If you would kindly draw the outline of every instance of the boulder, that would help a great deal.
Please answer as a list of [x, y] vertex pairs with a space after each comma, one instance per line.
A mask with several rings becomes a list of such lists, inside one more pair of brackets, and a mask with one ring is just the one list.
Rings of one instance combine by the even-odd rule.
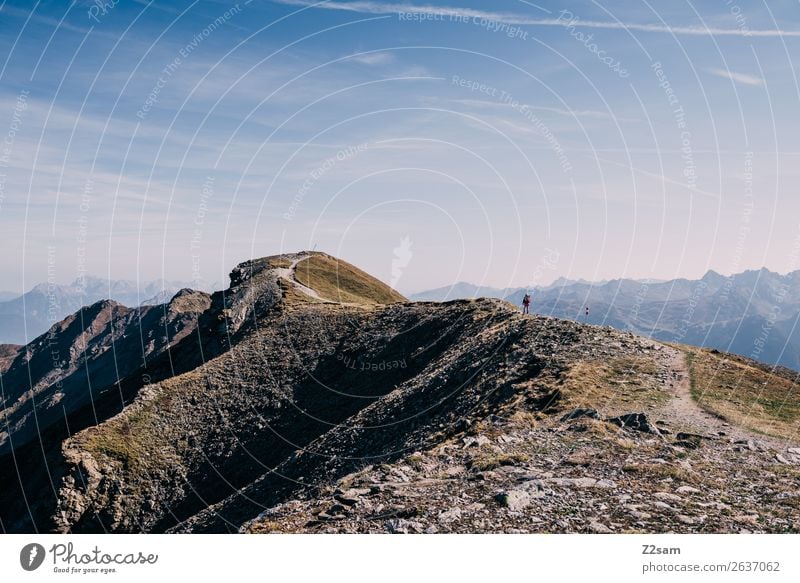
[[680, 502], [683, 500], [680, 496], [666, 492], [656, 492], [653, 496], [658, 499], [673, 502]]
[[607, 419], [608, 422], [616, 425], [624, 429], [629, 429], [654, 434], [658, 434], [660, 433], [658, 429], [655, 425], [650, 423], [647, 417], [644, 413], [631, 413]]
[[599, 522], [595, 521], [591, 521], [589, 525], [589, 530], [595, 533], [600, 534], [612, 534], [613, 532], [609, 527]]
[[444, 523], [448, 523], [452, 522], [461, 518], [462, 513], [459, 508], [454, 508], [441, 512], [438, 516], [439, 522]]
[[478, 436], [468, 436], [462, 439], [464, 447], [470, 447], [475, 446], [479, 447], [490, 443], [490, 439], [482, 435]]
[[684, 485], [684, 486], [677, 487], [676, 492], [680, 494], [697, 494], [702, 492], [698, 489], [690, 486]]
[[587, 418], [600, 419], [600, 415], [595, 409], [591, 408], [576, 408], [561, 417], [561, 421], [564, 422], [576, 419]]
[[520, 511], [526, 508], [531, 503], [531, 496], [527, 491], [520, 489], [514, 489], [507, 491], [501, 492], [496, 495], [496, 500], [502, 505], [506, 507], [511, 511]]

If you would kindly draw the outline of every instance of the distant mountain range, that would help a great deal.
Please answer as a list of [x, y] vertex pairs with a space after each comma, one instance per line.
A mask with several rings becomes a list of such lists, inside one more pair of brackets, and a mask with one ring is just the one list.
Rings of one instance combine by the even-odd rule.
[[[700, 280], [679, 279], [660, 281], [621, 279], [596, 283], [560, 279], [549, 286], [534, 288], [532, 309], [535, 313], [613, 327], [665, 341], [691, 344], [735, 353], [771, 364], [778, 364], [800, 371], [800, 270], [783, 276], [763, 268], [725, 277], [711, 270]], [[486, 296], [505, 299], [519, 306], [526, 288], [502, 289], [459, 283], [452, 286], [410, 295], [414, 301], [442, 301]]]
[[182, 288], [197, 288], [195, 283], [176, 281], [158, 280], [139, 282], [128, 280], [111, 280], [95, 277], [86, 277], [66, 285], [41, 283], [22, 295], [11, 292], [0, 292], [0, 344], [26, 344], [45, 332], [54, 324], [84, 307], [101, 300], [110, 299], [126, 306], [156, 305], [165, 303]]
[[[479, 286], [466, 282], [459, 282], [451, 285], [410, 294], [407, 296], [414, 301], [433, 301], [440, 302], [458, 299], [469, 299], [481, 297], [506, 299], [517, 294], [524, 294], [526, 288], [514, 287], [500, 288], [488, 286]], [[534, 289], [547, 289], [577, 284], [587, 284], [602, 285], [608, 283], [608, 279], [597, 282], [590, 282], [584, 279], [572, 280], [561, 277], [548, 286], [538, 286]]]
[[455, 299], [467, 299], [481, 297], [496, 298], [503, 299], [518, 292], [522, 288], [499, 288], [483, 286], [477, 286], [473, 284], [465, 282], [458, 282], [451, 286], [443, 287], [411, 294], [408, 297], [414, 301], [433, 301], [438, 302], [447, 301]]

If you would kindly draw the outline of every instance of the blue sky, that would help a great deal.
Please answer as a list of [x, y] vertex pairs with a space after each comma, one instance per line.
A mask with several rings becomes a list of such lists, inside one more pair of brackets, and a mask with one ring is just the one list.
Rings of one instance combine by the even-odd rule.
[[465, 280], [494, 286], [542, 284], [561, 276], [586, 279], [699, 277], [710, 268], [727, 274], [763, 266], [783, 273], [800, 268], [800, 226], [798, 109], [800, 90], [794, 67], [800, 48], [800, 13], [797, 2], [572, 2], [567, 13], [555, 2], [308, 2], [301, 0], [234, 2], [121, 0], [115, 2], [3, 2], [0, 13], [0, 224], [4, 246], [1, 289], [20, 291], [48, 278], [67, 282], [83, 271], [112, 278], [224, 281], [232, 266], [248, 258], [314, 247], [340, 256], [409, 292]]

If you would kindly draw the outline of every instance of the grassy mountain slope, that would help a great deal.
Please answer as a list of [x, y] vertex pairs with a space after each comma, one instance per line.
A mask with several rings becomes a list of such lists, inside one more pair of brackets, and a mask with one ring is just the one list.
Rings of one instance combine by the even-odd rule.
[[346, 303], [371, 304], [385, 304], [408, 301], [401, 294], [359, 269], [345, 262], [324, 254], [316, 253], [298, 264], [295, 276], [298, 282], [314, 290], [323, 298], [332, 301]]

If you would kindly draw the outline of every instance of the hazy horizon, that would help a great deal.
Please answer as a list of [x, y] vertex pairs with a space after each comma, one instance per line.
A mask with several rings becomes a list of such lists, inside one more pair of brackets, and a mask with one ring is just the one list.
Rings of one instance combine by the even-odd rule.
[[[662, 282], [666, 282], [676, 279], [685, 279], [691, 281], [700, 280], [711, 271], [723, 277], [728, 278], [748, 272], [759, 271], [765, 269], [784, 278], [800, 270], [795, 270], [787, 272], [778, 272], [765, 267], [751, 269], [746, 269], [733, 273], [724, 273], [711, 269], [695, 277], [679, 277], [664, 279], [630, 276], [614, 277], [598, 280], [589, 280], [579, 277], [573, 278], [556, 274], [550, 279], [538, 283], [536, 287], [547, 287], [563, 279], [570, 281], [584, 281], [589, 284], [600, 285], [620, 280]], [[399, 285], [396, 289], [406, 296], [463, 284], [499, 289], [520, 289], [526, 287], [525, 283], [506, 285], [494, 285], [490, 282], [478, 282], [462, 280], [458, 280], [441, 285], [411, 289]], [[122, 281], [134, 283], [140, 285], [162, 281], [169, 283], [177, 283], [186, 284], [190, 286], [199, 283], [194, 281], [171, 277], [141, 278], [128, 277], [110, 278], [100, 275], [87, 273], [83, 277], [87, 279], [96, 279], [104, 281], [118, 282]], [[50, 282], [46, 280], [34, 283], [29, 287], [23, 290], [6, 288], [0, 289], [0, 293], [15, 293], [21, 295], [30, 291], [36, 286], [49, 283], [62, 286], [67, 286], [75, 283], [78, 278], [63, 280], [57, 280]], [[212, 290], [217, 291], [227, 288], [229, 282], [227, 275], [224, 280], [219, 279], [214, 281], [201, 281], [199, 287], [204, 291]], [[388, 279], [383, 282], [390, 283]], [[346, 261], [348, 258], [340, 258]]]

